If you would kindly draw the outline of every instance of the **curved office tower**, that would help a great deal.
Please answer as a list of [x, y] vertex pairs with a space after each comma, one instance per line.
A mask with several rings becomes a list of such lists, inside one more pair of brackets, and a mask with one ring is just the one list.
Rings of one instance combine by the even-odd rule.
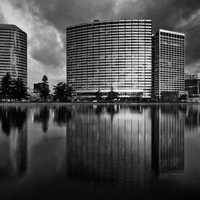
[[22, 79], [26, 87], [27, 85], [27, 34], [17, 27], [18, 26], [5, 24], [0, 24], [0, 82], [2, 79], [6, 74], [6, 73], [10, 73], [10, 74], [13, 79], [17, 79], [18, 78]]
[[117, 92], [122, 96], [134, 96], [141, 95], [145, 98], [151, 98], [152, 82], [151, 76], [152, 66], [152, 20], [130, 20], [106, 21], [102, 22], [97, 20], [92, 23], [68, 27], [66, 31], [66, 39], [67, 71], [67, 83], [71, 85], [79, 95], [89, 95], [93, 94], [99, 90], [104, 93], [111, 91], [111, 89]]

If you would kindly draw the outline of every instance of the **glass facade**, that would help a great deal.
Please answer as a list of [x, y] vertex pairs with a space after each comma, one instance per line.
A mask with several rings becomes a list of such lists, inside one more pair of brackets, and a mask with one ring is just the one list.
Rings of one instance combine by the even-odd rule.
[[152, 79], [151, 81], [152, 63], [152, 20], [118, 20], [120, 21], [104, 22], [94, 22], [90, 24], [85, 24], [76, 26], [68, 27], [66, 31], [66, 41], [67, 83], [72, 85], [75, 90], [80, 93], [92, 93], [97, 91], [108, 92], [112, 89], [117, 92], [130, 95], [134, 93], [142, 92], [144, 97], [151, 98]]
[[26, 86], [27, 86], [27, 34], [17, 27], [18, 26], [12, 25], [0, 24], [0, 82], [2, 79], [6, 74], [6, 73], [10, 73], [11, 77], [15, 79], [20, 78], [21, 78]]
[[153, 81], [154, 95], [158, 97], [162, 96], [161, 95], [161, 92], [183, 92], [185, 89], [184, 77], [185, 55], [185, 35], [181, 33], [174, 32], [165, 30], [160, 30], [154, 35], [153, 40]]

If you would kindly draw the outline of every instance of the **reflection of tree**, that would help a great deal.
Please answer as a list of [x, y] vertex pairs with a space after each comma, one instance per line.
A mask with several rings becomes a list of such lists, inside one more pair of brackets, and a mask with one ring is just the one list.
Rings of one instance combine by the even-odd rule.
[[46, 133], [48, 129], [48, 124], [50, 116], [50, 112], [48, 107], [47, 106], [41, 107], [38, 114], [37, 112], [34, 116], [34, 122], [36, 123], [40, 123], [42, 124], [42, 128], [43, 132], [44, 132]]
[[119, 106], [117, 105], [110, 105], [106, 107], [107, 113], [110, 114], [111, 118], [112, 120], [114, 116], [114, 115], [118, 113], [119, 111]]
[[9, 135], [11, 130], [11, 129], [15, 129], [22, 130], [23, 128], [23, 126], [26, 121], [27, 117], [27, 109], [23, 109], [19, 107], [0, 107], [0, 118], [2, 129], [6, 135]]
[[131, 112], [134, 113], [142, 113], [143, 111], [141, 105], [129, 105], [128, 107]]
[[185, 120], [186, 127], [191, 129], [193, 128], [197, 128], [200, 124], [200, 111], [198, 109], [194, 109], [192, 106], [190, 109], [189, 107], [186, 117], [186, 122]]
[[57, 108], [56, 107], [54, 114], [55, 114], [54, 117], [54, 122], [58, 124], [59, 126], [66, 125], [67, 122], [71, 119], [72, 115], [71, 111], [66, 107], [62, 106]]
[[97, 105], [97, 109], [96, 107], [95, 112], [97, 115], [100, 115], [103, 111], [104, 106], [100, 105]]

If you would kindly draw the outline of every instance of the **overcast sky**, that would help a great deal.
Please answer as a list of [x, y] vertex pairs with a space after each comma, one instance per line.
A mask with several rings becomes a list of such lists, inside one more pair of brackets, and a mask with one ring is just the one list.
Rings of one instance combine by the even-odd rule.
[[32, 84], [41, 80], [44, 73], [48, 76], [50, 84], [53, 85], [60, 81], [65, 81], [65, 29], [68, 25], [77, 24], [84, 22], [89, 22], [95, 19], [100, 19], [104, 20], [111, 19], [121, 19], [144, 18], [148, 18], [153, 20], [153, 31], [155, 31], [159, 28], [167, 29], [186, 33], [186, 72], [200, 72], [200, 0], [1, 0], [0, 7], [0, 23], [7, 23], [16, 25], [28, 33], [28, 77], [29, 86], [32, 87]]

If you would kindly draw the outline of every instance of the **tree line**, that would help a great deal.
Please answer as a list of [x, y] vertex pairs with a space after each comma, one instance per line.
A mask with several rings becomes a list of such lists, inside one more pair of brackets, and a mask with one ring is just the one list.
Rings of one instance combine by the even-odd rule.
[[[31, 94], [28, 94], [27, 88], [24, 83], [22, 79], [18, 78], [16, 79], [11, 77], [10, 73], [6, 73], [6, 75], [2, 78], [0, 86], [0, 99], [3, 100], [7, 100], [14, 101], [18, 100], [19, 101], [23, 99], [25, 100], [29, 99], [29, 98]], [[50, 96], [56, 101], [61, 101], [66, 102], [64, 101], [69, 101], [72, 96], [72, 91], [73, 93], [72, 87], [68, 86], [65, 82], [60, 82], [53, 87], [53, 95], [50, 94], [50, 90], [48, 80], [48, 78], [45, 74], [42, 78], [42, 80], [39, 84], [40, 86], [38, 90], [39, 96], [41, 101], [47, 101], [50, 97]]]
[[73, 91], [72, 87], [63, 82], [60, 82], [53, 86], [53, 91], [52, 95], [50, 95], [50, 91], [51, 92], [49, 87], [48, 78], [46, 75], [44, 75], [41, 83], [40, 81], [38, 91], [40, 98], [40, 100], [45, 101], [47, 101], [49, 98], [51, 96], [51, 101], [53, 101], [66, 102], [71, 101], [72, 96], [73, 92]]
[[[40, 101], [44, 101], [44, 102], [49, 100], [52, 101], [64, 102], [68, 102], [72, 101], [72, 97], [74, 92], [73, 88], [69, 85], [63, 82], [60, 82], [55, 85], [54, 85], [52, 94], [50, 94], [50, 89], [48, 81], [48, 78], [45, 74], [42, 78], [41, 82], [38, 83], [37, 93], [39, 94]], [[27, 88], [24, 83], [22, 79], [18, 78], [14, 80], [8, 72], [1, 80], [0, 95], [1, 100], [9, 100], [14, 101], [18, 100], [19, 101], [23, 99], [28, 100], [32, 94], [28, 94]], [[114, 92], [112, 87], [111, 86], [111, 91], [107, 94], [106, 101], [111, 101], [118, 98], [118, 93]], [[97, 101], [101, 101], [105, 98], [103, 98], [104, 94], [99, 90], [95, 93], [95, 98]]]
[[39, 84], [38, 92], [41, 100], [43, 101], [47, 101], [51, 95], [53, 101], [66, 102], [71, 101], [73, 91], [72, 87], [68, 86], [67, 84], [63, 82], [59, 82], [58, 84], [54, 85], [53, 89], [53, 93], [54, 94], [50, 95], [50, 90], [48, 81], [48, 77], [45, 75], [44, 75], [41, 82]]
[[10, 75], [10, 73], [8, 73], [2, 78], [1, 82], [0, 95], [1, 99], [18, 100], [26, 99], [27, 97], [27, 89], [25, 85], [24, 84], [23, 80], [19, 78], [15, 79], [13, 79]]

